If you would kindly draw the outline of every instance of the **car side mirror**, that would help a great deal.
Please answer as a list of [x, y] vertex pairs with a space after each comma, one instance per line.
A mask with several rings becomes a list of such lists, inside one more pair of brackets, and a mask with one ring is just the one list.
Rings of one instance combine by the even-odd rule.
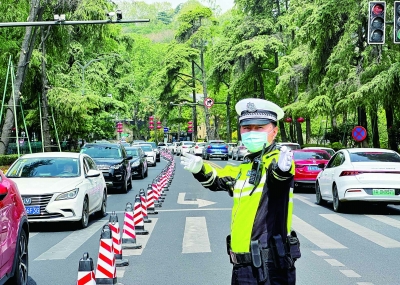
[[91, 169], [86, 173], [85, 177], [88, 178], [92, 177], [96, 177], [100, 176], [101, 172], [100, 174], [100, 171]]
[[325, 168], [325, 164], [323, 163], [319, 163], [317, 166], [322, 169], [324, 169]]
[[128, 156], [124, 159], [126, 160], [130, 160], [134, 157], [132, 156]]
[[0, 184], [0, 201], [1, 201], [5, 198], [8, 193], [8, 191], [7, 187], [4, 187], [6, 186]]

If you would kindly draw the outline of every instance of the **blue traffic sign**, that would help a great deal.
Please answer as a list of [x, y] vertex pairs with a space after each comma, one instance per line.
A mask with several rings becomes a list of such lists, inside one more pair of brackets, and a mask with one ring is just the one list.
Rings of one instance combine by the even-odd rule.
[[164, 133], [166, 133], [170, 130], [169, 129], [168, 127], [164, 127]]
[[366, 139], [367, 135], [367, 132], [365, 128], [361, 126], [355, 126], [352, 131], [352, 135], [353, 139], [357, 142], [360, 142]]

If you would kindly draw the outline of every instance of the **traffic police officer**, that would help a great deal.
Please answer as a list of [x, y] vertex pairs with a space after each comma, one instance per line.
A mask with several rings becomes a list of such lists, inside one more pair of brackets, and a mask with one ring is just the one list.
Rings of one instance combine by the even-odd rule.
[[231, 223], [231, 233], [227, 238], [227, 248], [233, 268], [231, 284], [236, 285], [252, 284], [273, 285], [291, 285], [296, 283], [296, 273], [294, 263], [300, 256], [300, 245], [295, 232], [291, 230], [291, 226], [293, 203], [293, 187], [294, 165], [292, 151], [284, 146], [278, 151], [274, 141], [278, 131], [277, 123], [284, 115], [283, 109], [270, 101], [252, 98], [239, 101], [235, 108], [239, 116], [240, 130], [243, 144], [247, 147], [250, 153], [239, 166], [228, 165], [222, 169], [217, 169], [206, 163], [199, 157], [185, 153], [181, 159], [181, 163], [185, 169], [193, 173], [194, 177], [205, 187], [213, 191], [227, 191], [233, 198], [233, 205]]

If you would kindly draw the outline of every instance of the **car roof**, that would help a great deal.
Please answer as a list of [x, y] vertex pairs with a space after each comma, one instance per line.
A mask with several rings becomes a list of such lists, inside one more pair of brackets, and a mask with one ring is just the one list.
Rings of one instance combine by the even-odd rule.
[[33, 158], [48, 157], [52, 157], [71, 158], [79, 158], [80, 155], [82, 155], [82, 153], [70, 152], [41, 152], [39, 153], [25, 154], [20, 157], [21, 158]]
[[381, 152], [392, 153], [396, 153], [395, 151], [386, 149], [376, 148], [349, 148], [345, 149], [342, 149], [348, 151], [350, 153], [367, 152]]
[[82, 147], [91, 146], [100, 146], [111, 147], [113, 146], [118, 148], [122, 145], [118, 143], [87, 143]]
[[212, 143], [210, 142], [221, 142], [225, 143], [225, 141], [223, 140], [211, 140], [208, 142]]
[[302, 149], [314, 149], [329, 150], [334, 150], [332, 148], [324, 147], [305, 147]]
[[134, 146], [125, 147], [126, 150], [133, 149], [141, 149], [139, 145], [132, 145]]
[[296, 152], [312, 152], [323, 153], [327, 153], [327, 151], [326, 150], [318, 149], [296, 149], [291, 151]]
[[277, 145], [300, 145], [298, 143], [288, 142], [278, 142]]

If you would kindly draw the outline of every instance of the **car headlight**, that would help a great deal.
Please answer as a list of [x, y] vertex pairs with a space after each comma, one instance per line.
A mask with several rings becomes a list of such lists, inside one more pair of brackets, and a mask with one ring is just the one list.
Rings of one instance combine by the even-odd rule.
[[110, 166], [111, 169], [118, 169], [122, 168], [123, 164], [121, 163], [119, 164], [118, 164]]
[[136, 161], [132, 163], [131, 166], [135, 167], [140, 165], [140, 161]]
[[55, 200], [63, 200], [72, 199], [76, 198], [77, 194], [78, 196], [79, 188], [75, 188], [75, 189], [65, 192], [59, 195]]

